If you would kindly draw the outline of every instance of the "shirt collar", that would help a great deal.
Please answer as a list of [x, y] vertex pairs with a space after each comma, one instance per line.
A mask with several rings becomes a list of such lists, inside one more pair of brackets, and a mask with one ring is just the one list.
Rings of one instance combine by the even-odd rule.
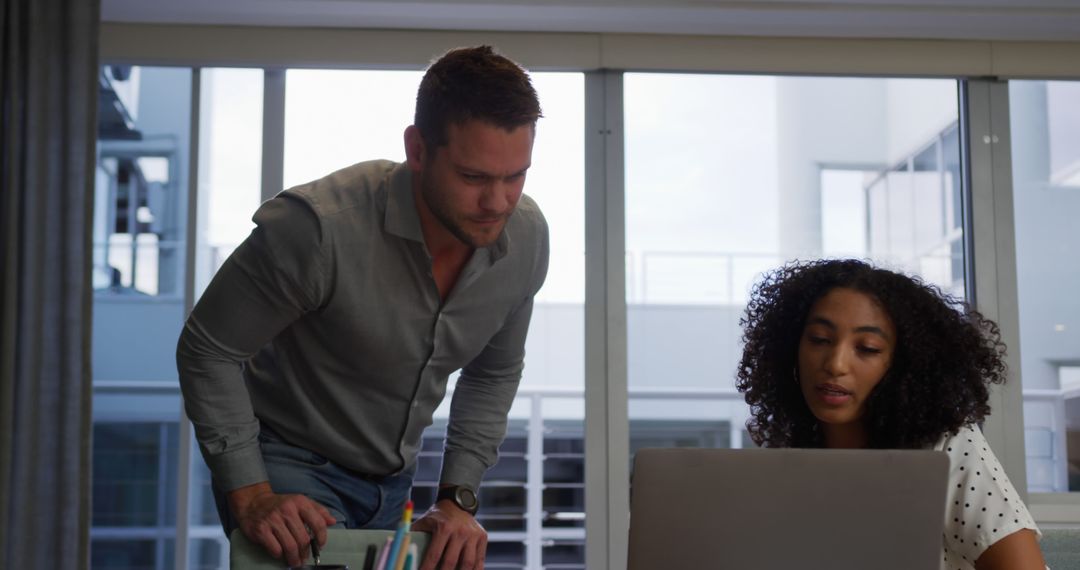
[[391, 172], [389, 178], [388, 192], [384, 223], [385, 230], [390, 234], [403, 238], [424, 243], [423, 235], [412, 191], [412, 173], [404, 162], [396, 166]]
[[[425, 243], [412, 189], [412, 173], [404, 162], [396, 166], [390, 174], [384, 226], [388, 233], [402, 238]], [[507, 220], [507, 225], [493, 244], [483, 249], [487, 250], [492, 264], [506, 256], [509, 251], [510, 241], [507, 230], [516, 213]]]

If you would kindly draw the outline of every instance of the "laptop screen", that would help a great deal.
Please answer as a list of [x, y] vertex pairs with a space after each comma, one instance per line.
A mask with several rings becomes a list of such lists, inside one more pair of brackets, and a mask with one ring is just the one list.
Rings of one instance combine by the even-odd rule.
[[906, 450], [712, 449], [643, 449], [636, 453], [632, 478], [629, 556], [629, 570], [826, 568], [833, 570], [938, 570], [941, 559], [947, 478], [949, 461], [943, 452]]

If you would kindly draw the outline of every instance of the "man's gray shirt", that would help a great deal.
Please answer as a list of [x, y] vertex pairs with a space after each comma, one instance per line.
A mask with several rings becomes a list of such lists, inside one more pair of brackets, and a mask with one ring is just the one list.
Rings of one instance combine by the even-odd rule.
[[445, 394], [449, 374], [461, 369], [452, 402], [440, 482], [478, 487], [484, 471], [494, 463], [523, 368], [524, 346], [535, 294], [546, 277], [549, 249], [547, 224], [535, 202], [523, 195], [500, 237], [490, 247], [475, 249], [445, 301], [440, 299], [411, 190], [411, 173], [405, 166], [384, 160], [357, 164], [307, 184], [284, 191], [261, 206], [252, 219], [258, 225], [222, 266], [187, 320], [178, 344], [177, 360], [186, 409], [217, 485], [225, 491], [268, 480], [257, 440], [260, 420], [286, 440], [358, 473], [377, 476], [399, 473], [414, 464], [425, 429]]

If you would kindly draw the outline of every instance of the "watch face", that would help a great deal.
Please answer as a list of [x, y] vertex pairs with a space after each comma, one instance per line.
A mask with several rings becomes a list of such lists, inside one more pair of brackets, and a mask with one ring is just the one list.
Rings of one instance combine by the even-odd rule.
[[465, 487], [457, 487], [455, 491], [456, 501], [460, 505], [467, 510], [472, 510], [476, 508], [478, 503], [476, 495], [472, 490]]

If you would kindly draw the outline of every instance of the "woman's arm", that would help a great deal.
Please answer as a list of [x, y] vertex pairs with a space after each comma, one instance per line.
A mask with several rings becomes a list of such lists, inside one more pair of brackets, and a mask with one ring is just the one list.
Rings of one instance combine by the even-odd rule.
[[1044, 570], [1046, 566], [1034, 532], [1028, 529], [1021, 529], [1005, 537], [991, 545], [978, 559], [975, 564], [976, 570]]

